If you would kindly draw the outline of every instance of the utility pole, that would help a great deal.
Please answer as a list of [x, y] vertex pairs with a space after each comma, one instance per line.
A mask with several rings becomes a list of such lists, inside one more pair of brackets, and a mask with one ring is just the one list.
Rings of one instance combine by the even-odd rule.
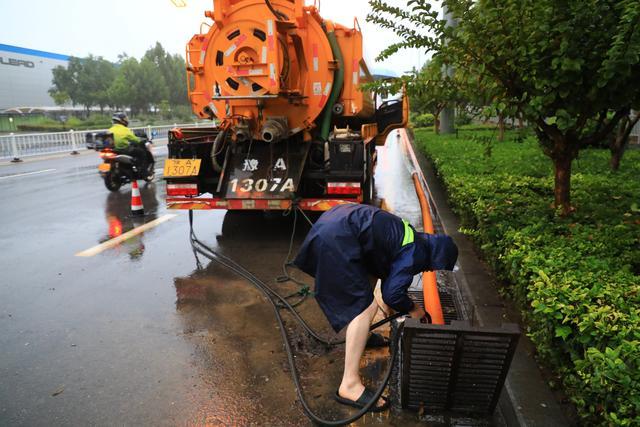
[[[440, 130], [441, 134], [451, 134], [455, 132], [455, 105], [447, 105], [441, 113]], [[448, 10], [446, 4], [443, 4], [443, 14], [447, 27], [455, 27], [457, 23], [450, 12]], [[456, 72], [452, 66], [445, 65], [442, 71], [446, 76], [453, 77]]]

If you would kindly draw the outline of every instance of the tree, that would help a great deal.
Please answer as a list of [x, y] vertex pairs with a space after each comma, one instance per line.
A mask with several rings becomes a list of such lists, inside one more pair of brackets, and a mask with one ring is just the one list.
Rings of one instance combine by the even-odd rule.
[[128, 85], [124, 75], [122, 72], [119, 72], [117, 76], [114, 80], [110, 86], [107, 91], [107, 95], [109, 100], [109, 104], [117, 109], [124, 109], [124, 107], [131, 105], [131, 92]]
[[185, 60], [179, 55], [172, 55], [166, 52], [160, 43], [156, 41], [156, 45], [145, 53], [144, 58], [154, 63], [161, 73], [168, 90], [168, 100], [170, 105], [183, 105], [188, 103], [186, 84], [186, 69]]
[[459, 89], [455, 79], [442, 72], [443, 68], [441, 62], [437, 60], [428, 61], [418, 73], [414, 71], [407, 86], [411, 104], [418, 111], [431, 113], [434, 117], [434, 132], [439, 135], [440, 127], [440, 115], [443, 109], [448, 105], [454, 104], [459, 101]]
[[148, 112], [151, 105], [159, 105], [161, 101], [167, 99], [168, 95], [168, 90], [161, 73], [156, 65], [150, 60], [146, 58], [139, 62], [137, 59], [128, 57], [120, 63], [118, 70], [118, 74], [109, 89], [108, 93], [113, 104], [120, 106], [129, 106], [133, 115], [142, 112]]
[[113, 81], [116, 73], [113, 64], [101, 58], [90, 55], [87, 59], [71, 58], [67, 67], [59, 66], [53, 69], [52, 87], [48, 92], [59, 106], [69, 101], [74, 105], [81, 104], [88, 110], [95, 105], [99, 105], [102, 111], [108, 104], [107, 90]]
[[407, 8], [392, 7], [382, 0], [370, 0], [372, 12], [367, 19], [397, 33], [401, 40], [381, 52], [379, 59], [384, 59], [404, 48], [415, 47], [432, 51], [446, 62], [480, 76], [506, 96], [500, 101], [519, 112], [534, 127], [543, 151], [553, 161], [555, 178], [554, 205], [566, 216], [572, 209], [570, 201], [571, 165], [581, 149], [605, 139], [627, 114], [640, 89], [640, 3], [636, 0], [591, 0], [586, 7], [584, 0], [443, 0], [458, 22], [458, 27], [448, 28], [428, 0], [409, 0]]
[[618, 171], [624, 152], [627, 147], [630, 135], [633, 129], [640, 120], [640, 111], [635, 111], [622, 118], [614, 135], [610, 135], [609, 140], [609, 147], [611, 154], [610, 166], [613, 171]]
[[71, 57], [67, 66], [68, 67], [58, 66], [52, 70], [53, 75], [52, 84], [53, 86], [48, 91], [58, 106], [59, 105], [63, 105], [70, 101], [74, 106], [80, 103], [79, 96], [78, 76], [82, 71], [82, 63], [79, 58]]
[[162, 100], [166, 100], [169, 96], [169, 91], [161, 72], [159, 69], [151, 60], [144, 58], [140, 63], [138, 78], [134, 87], [137, 99], [139, 99], [145, 111], [149, 111], [149, 105], [158, 106]]
[[101, 57], [95, 57], [89, 54], [89, 57], [83, 59], [81, 65], [81, 71], [77, 76], [78, 91], [79, 91], [78, 99], [87, 109], [95, 105], [99, 106], [102, 112], [109, 103], [108, 98], [108, 90], [116, 76], [116, 72], [113, 64]]

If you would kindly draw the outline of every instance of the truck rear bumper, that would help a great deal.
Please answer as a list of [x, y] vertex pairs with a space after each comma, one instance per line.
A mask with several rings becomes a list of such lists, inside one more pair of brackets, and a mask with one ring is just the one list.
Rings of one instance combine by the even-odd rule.
[[[236, 210], [286, 210], [292, 207], [293, 201], [288, 199], [240, 199], [206, 198], [168, 197], [166, 201], [167, 209], [202, 210], [221, 209]], [[352, 203], [362, 203], [362, 197], [346, 199], [341, 198], [305, 199], [300, 199], [296, 201], [297, 206], [304, 210], [311, 211], [326, 211], [337, 205]]]

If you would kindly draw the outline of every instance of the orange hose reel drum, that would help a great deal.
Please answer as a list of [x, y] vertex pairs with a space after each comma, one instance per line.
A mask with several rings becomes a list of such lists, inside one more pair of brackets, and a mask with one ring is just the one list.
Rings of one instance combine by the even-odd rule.
[[202, 117], [214, 116], [232, 125], [231, 121], [241, 118], [247, 119], [254, 138], [260, 138], [259, 131], [269, 118], [286, 118], [289, 135], [310, 128], [325, 106], [332, 87], [335, 64], [330, 45], [321, 25], [321, 19], [314, 7], [303, 7], [303, 0], [271, 0], [273, 7], [288, 17], [288, 21], [278, 21], [263, 0], [214, 0], [214, 13], [207, 12], [207, 16], [214, 16], [215, 22], [207, 34], [194, 35], [187, 47], [188, 71], [193, 77], [189, 89], [189, 95], [194, 112]]

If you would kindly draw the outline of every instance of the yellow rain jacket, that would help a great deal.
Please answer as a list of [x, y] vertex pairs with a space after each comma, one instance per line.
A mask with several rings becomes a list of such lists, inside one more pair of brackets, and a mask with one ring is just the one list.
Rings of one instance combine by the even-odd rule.
[[116, 123], [108, 131], [113, 134], [114, 140], [114, 145], [116, 149], [124, 149], [128, 147], [131, 142], [140, 142], [139, 138], [134, 134], [132, 130], [122, 124]]

